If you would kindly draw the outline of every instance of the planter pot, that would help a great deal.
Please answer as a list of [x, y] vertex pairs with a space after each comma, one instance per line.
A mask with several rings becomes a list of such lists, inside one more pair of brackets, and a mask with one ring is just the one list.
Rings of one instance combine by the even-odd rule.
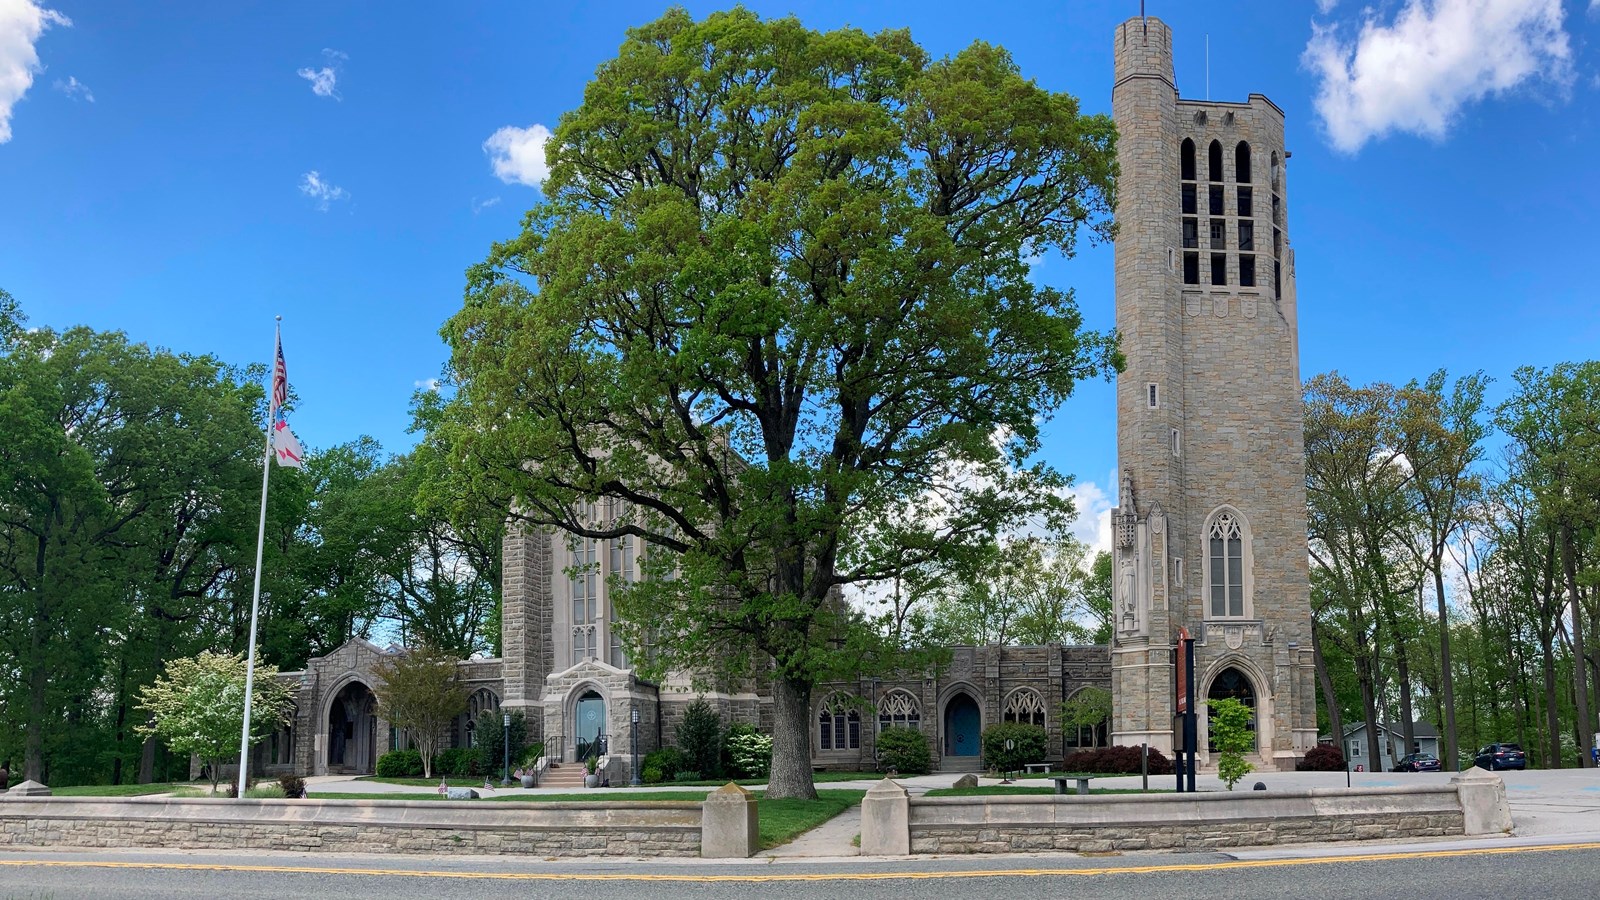
[[598, 786], [600, 780], [598, 774], [586, 774], [584, 782], [586, 788], [593, 788]]
[[530, 789], [536, 786], [536, 778], [532, 775], [525, 774], [525, 775], [520, 776], [522, 787], [526, 789]]

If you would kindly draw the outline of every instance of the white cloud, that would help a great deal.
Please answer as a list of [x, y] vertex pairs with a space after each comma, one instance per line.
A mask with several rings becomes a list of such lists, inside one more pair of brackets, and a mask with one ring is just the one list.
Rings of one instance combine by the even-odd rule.
[[297, 69], [297, 75], [310, 82], [313, 93], [320, 97], [330, 97], [337, 100], [342, 99], [336, 88], [338, 76], [342, 68], [343, 61], [348, 59], [347, 54], [325, 47], [322, 52], [325, 64], [321, 69], [305, 68]]
[[74, 100], [83, 99], [90, 103], [94, 103], [95, 99], [90, 89], [72, 75], [65, 81], [57, 79], [52, 86]]
[[1353, 154], [1369, 141], [1397, 130], [1442, 140], [1464, 105], [1541, 78], [1565, 87], [1571, 80], [1571, 48], [1563, 24], [1562, 0], [1407, 0], [1390, 24], [1383, 24], [1371, 7], [1365, 8], [1358, 36], [1346, 42], [1338, 26], [1315, 25], [1301, 62], [1322, 80], [1314, 105], [1335, 148]]
[[439, 378], [431, 378], [429, 379], [421, 379], [414, 381], [414, 387], [418, 389], [425, 389], [431, 392], [437, 392], [442, 384]]
[[[1089, 547], [1091, 560], [1095, 552], [1103, 551], [1110, 552], [1112, 547], [1111, 509], [1115, 506], [1116, 498], [1096, 483], [1091, 481], [1079, 481], [1074, 484], [1070, 491], [1078, 514], [1070, 529], [1071, 533]], [[1108, 474], [1109, 483], [1116, 484], [1115, 472]]]
[[332, 202], [348, 199], [349, 194], [342, 188], [325, 181], [316, 169], [303, 174], [299, 188], [301, 192], [317, 201], [317, 208], [322, 211], [327, 211]]
[[485, 210], [498, 205], [501, 201], [501, 197], [495, 196], [479, 202], [475, 197], [472, 203], [472, 209], [474, 216]]
[[538, 188], [548, 176], [549, 171], [543, 147], [551, 136], [550, 130], [539, 123], [527, 128], [511, 126], [502, 127], [491, 135], [482, 145], [484, 152], [490, 157], [493, 173], [506, 183], [519, 183]]
[[42, 70], [34, 45], [44, 32], [54, 25], [71, 27], [71, 20], [58, 12], [40, 7], [32, 0], [0, 0], [0, 144], [8, 142], [12, 136], [10, 121], [14, 106], [26, 93], [32, 85], [35, 73]]
[[[1318, 11], [1323, 14], [1331, 12], [1337, 5], [1340, 0], [1317, 0]], [[1595, 1], [1600, 3], [1600, 0]]]

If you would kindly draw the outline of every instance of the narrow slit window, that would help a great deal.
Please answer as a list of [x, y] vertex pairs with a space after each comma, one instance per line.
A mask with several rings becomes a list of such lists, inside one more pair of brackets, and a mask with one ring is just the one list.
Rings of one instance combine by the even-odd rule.
[[1147, 399], [1148, 407], [1152, 409], [1159, 408], [1158, 383], [1149, 383], [1147, 386]]
[[1275, 260], [1273, 266], [1274, 293], [1280, 295], [1282, 291], [1281, 286], [1281, 264]]
[[1191, 285], [1198, 285], [1200, 280], [1199, 277], [1199, 254], [1194, 252], [1184, 253], [1184, 283]]
[[1253, 216], [1252, 207], [1252, 189], [1249, 187], [1239, 187], [1237, 190], [1237, 216], [1244, 218], [1248, 218]]
[[1195, 146], [1193, 140], [1185, 138], [1181, 146], [1181, 179], [1188, 181], [1196, 180]]
[[1253, 223], [1248, 221], [1240, 221], [1238, 224], [1239, 240], [1239, 250], [1254, 250], [1253, 239]]
[[1219, 141], [1213, 140], [1209, 146], [1208, 156], [1209, 180], [1213, 182], [1223, 182], [1223, 151]]
[[1187, 249], [1193, 249], [1198, 247], [1198, 220], [1195, 218], [1185, 218], [1183, 221], [1183, 247]]
[[1275, 228], [1273, 230], [1273, 252], [1274, 258], [1280, 257], [1281, 233], [1279, 229]]
[[1167, 264], [1169, 273], [1172, 273], [1175, 269], [1175, 250], [1171, 248], [1168, 248]]
[[1240, 286], [1252, 287], [1256, 286], [1256, 276], [1255, 257], [1251, 255], [1240, 255], [1240, 271], [1239, 282]]
[[1281, 207], [1280, 198], [1274, 193], [1271, 202], [1271, 207], [1272, 221], [1275, 226], [1281, 226]]
[[1211, 185], [1209, 191], [1209, 215], [1225, 215], [1224, 187], [1220, 185]]
[[1225, 247], [1226, 241], [1226, 234], [1225, 221], [1221, 219], [1211, 219], [1209, 222], [1209, 248], [1218, 249]]
[[1249, 144], [1242, 141], [1237, 144], [1235, 151], [1236, 181], [1240, 183], [1251, 183], [1251, 158]]
[[1212, 254], [1210, 262], [1211, 276], [1211, 284], [1215, 286], [1222, 286], [1227, 284], [1226, 271], [1226, 254]]
[[1182, 588], [1184, 580], [1184, 562], [1182, 558], [1174, 558], [1173, 562], [1174, 578], [1175, 587]]
[[1180, 432], [1176, 429], [1170, 429], [1171, 452], [1174, 457], [1181, 457], [1181, 445]]
[[1197, 186], [1193, 184], [1186, 184], [1182, 186], [1182, 210], [1185, 215], [1193, 215], [1197, 213]]

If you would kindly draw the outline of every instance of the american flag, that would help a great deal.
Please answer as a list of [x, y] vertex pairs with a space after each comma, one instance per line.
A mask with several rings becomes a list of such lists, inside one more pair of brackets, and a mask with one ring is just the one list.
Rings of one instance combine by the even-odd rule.
[[286, 366], [281, 344], [281, 332], [276, 339], [276, 355], [273, 379], [272, 398], [272, 410], [274, 414], [286, 404], [288, 390], [287, 385]]

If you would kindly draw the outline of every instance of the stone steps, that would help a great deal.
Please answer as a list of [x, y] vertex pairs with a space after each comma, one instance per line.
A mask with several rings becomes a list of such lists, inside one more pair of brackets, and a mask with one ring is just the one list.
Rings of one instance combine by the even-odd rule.
[[981, 756], [946, 756], [941, 759], [939, 771], [943, 773], [980, 773], [984, 771]]
[[574, 764], [562, 766], [553, 765], [539, 778], [539, 787], [564, 787], [583, 788], [586, 773], [583, 766]]

